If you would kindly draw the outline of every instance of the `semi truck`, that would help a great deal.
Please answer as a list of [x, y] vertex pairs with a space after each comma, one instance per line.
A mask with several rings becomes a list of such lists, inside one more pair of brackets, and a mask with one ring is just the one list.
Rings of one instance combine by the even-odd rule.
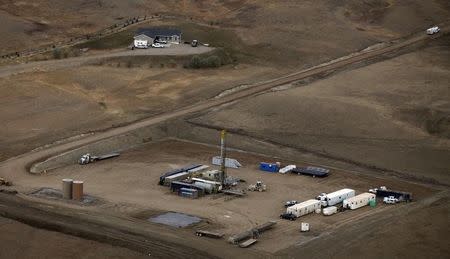
[[381, 186], [383, 187], [372, 189], [370, 189], [369, 192], [376, 194], [376, 196], [381, 198], [393, 196], [395, 198], [399, 200], [397, 201], [405, 201], [407, 202], [412, 201], [413, 197], [412, 198], [412, 193], [408, 192], [401, 191], [388, 189], [384, 186]]
[[345, 188], [328, 194], [326, 193], [322, 193], [318, 196], [315, 198], [321, 202], [322, 207], [326, 207], [335, 205], [344, 201], [344, 200], [355, 196], [355, 191], [352, 189]]

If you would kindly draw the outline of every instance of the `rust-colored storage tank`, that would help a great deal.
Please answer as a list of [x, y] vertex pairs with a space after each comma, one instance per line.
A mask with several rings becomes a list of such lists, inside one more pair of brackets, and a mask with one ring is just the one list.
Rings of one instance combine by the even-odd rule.
[[83, 197], [83, 181], [73, 181], [72, 190], [72, 199], [75, 200], [81, 201]]
[[63, 198], [66, 199], [72, 199], [72, 189], [73, 179], [63, 179], [62, 182], [62, 190]]

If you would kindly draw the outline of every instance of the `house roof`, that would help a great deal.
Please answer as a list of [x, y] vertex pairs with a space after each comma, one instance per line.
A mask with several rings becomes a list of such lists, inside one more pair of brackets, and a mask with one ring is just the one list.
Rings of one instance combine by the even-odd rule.
[[181, 31], [177, 29], [165, 28], [139, 28], [137, 32], [138, 35], [141, 34], [147, 35], [149, 37], [154, 38], [158, 36], [175, 36], [173, 35], [181, 36]]
[[134, 37], [135, 40], [146, 40], [150, 41], [154, 40], [150, 37], [144, 34], [140, 34]]

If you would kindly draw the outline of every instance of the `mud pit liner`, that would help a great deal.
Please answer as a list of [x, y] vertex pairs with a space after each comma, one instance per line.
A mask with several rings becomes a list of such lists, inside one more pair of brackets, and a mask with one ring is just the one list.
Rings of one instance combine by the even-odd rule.
[[189, 215], [182, 213], [173, 212], [169, 212], [167, 213], [162, 214], [149, 218], [148, 220], [154, 223], [157, 223], [180, 228], [190, 226], [201, 222], [202, 220], [201, 218], [194, 216]]

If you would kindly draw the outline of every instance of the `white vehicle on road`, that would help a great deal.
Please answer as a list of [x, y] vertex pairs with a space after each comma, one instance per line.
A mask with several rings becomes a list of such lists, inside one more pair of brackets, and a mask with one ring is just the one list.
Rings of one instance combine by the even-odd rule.
[[432, 27], [426, 30], [426, 31], [428, 35], [432, 35], [437, 33], [440, 32], [440, 28], [437, 26], [433, 26], [435, 27]]
[[164, 48], [164, 45], [159, 43], [153, 43], [151, 46], [154, 48]]

